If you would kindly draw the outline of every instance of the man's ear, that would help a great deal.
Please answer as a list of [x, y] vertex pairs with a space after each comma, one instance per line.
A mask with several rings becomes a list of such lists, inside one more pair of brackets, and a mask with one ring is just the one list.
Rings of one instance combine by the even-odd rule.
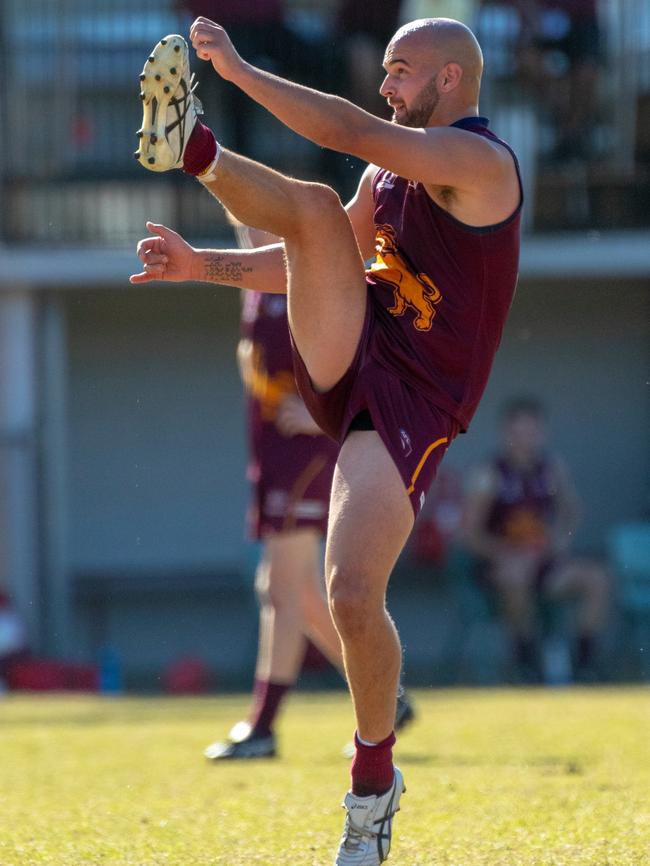
[[458, 63], [450, 62], [443, 69], [441, 73], [440, 90], [443, 92], [450, 92], [456, 88], [460, 83], [463, 73], [462, 67]]

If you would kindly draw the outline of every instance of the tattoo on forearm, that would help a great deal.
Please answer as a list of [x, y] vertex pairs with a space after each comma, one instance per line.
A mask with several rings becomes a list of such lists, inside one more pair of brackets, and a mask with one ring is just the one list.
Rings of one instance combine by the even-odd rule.
[[240, 260], [227, 260], [223, 255], [212, 255], [206, 257], [204, 271], [206, 280], [214, 282], [231, 283], [242, 283], [246, 275], [252, 272], [252, 268]]

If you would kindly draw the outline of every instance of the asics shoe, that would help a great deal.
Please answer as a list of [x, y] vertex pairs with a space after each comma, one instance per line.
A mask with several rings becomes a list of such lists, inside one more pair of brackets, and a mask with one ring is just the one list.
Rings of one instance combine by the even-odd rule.
[[[253, 736], [247, 723], [243, 722], [235, 725], [227, 740], [213, 743], [205, 749], [204, 754], [207, 759], [212, 761], [263, 758], [272, 758], [276, 756], [276, 749], [275, 738], [272, 734], [266, 737]], [[241, 725], [249, 728], [247, 736], [237, 739], [238, 729]]]
[[345, 826], [340, 842], [334, 866], [379, 866], [388, 856], [391, 847], [392, 825], [393, 816], [399, 809], [400, 796], [406, 791], [400, 769], [395, 768], [393, 783], [390, 789], [381, 796], [357, 797], [350, 792], [346, 795], [343, 806], [346, 810]]
[[203, 113], [202, 106], [193, 93], [196, 87], [194, 76], [190, 76], [188, 47], [184, 38], [176, 33], [162, 38], [151, 52], [140, 75], [141, 89], [140, 97], [143, 103], [143, 123], [137, 134], [140, 140], [139, 147], [133, 156], [148, 170], [160, 172], [182, 167], [184, 151], [199, 114]]

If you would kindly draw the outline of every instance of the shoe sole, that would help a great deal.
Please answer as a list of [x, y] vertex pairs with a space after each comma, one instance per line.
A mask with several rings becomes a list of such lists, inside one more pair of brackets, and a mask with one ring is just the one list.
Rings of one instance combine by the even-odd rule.
[[167, 109], [181, 80], [183, 70], [187, 67], [188, 47], [181, 35], [170, 35], [158, 42], [149, 56], [140, 75], [141, 87], [140, 97], [143, 103], [143, 119], [141, 128], [137, 133], [140, 139], [140, 144], [135, 156], [143, 167], [151, 171], [165, 172], [177, 166], [177, 161], [167, 140], [166, 127]]

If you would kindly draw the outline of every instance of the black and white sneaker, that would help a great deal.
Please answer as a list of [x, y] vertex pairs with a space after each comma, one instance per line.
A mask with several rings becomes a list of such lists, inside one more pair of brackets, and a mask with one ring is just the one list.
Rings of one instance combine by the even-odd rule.
[[396, 733], [401, 731], [415, 719], [416, 714], [411, 701], [409, 697], [401, 685], [398, 691], [397, 698], [396, 713], [394, 727]]
[[276, 756], [276, 746], [274, 734], [266, 737], [253, 736], [250, 725], [246, 722], [239, 722], [234, 726], [226, 740], [213, 743], [204, 750], [204, 756], [210, 761], [261, 758], [271, 758]]
[[203, 114], [201, 104], [193, 93], [196, 87], [194, 76], [190, 75], [188, 46], [184, 38], [176, 33], [165, 37], [158, 42], [147, 59], [140, 77], [141, 87], [140, 97], [143, 104], [143, 124], [137, 134], [140, 140], [139, 147], [133, 156], [148, 170], [161, 172], [176, 168], [182, 168], [184, 151], [199, 114]]
[[399, 809], [400, 796], [406, 791], [400, 770], [395, 767], [393, 784], [387, 792], [380, 796], [358, 797], [349, 792], [346, 796], [343, 805], [346, 810], [345, 826], [340, 842], [334, 866], [379, 866], [388, 856], [391, 847], [392, 825], [393, 816]]

